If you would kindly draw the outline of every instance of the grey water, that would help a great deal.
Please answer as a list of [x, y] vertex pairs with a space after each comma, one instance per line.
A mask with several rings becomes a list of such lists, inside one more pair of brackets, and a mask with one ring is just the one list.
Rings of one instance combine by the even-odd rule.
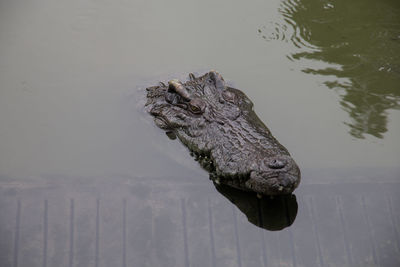
[[[330, 0], [214, 1], [124, 1], [77, 1], [0, 1], [0, 266], [399, 266], [400, 260], [400, 4], [397, 0], [337, 1]], [[280, 206], [272, 200], [257, 200], [254, 196], [216, 189], [205, 172], [178, 141], [170, 141], [144, 111], [145, 88], [173, 78], [185, 80], [189, 72], [201, 74], [211, 69], [217, 69], [229, 84], [244, 91], [254, 103], [256, 112], [280, 142], [289, 150], [302, 171], [302, 181], [293, 198]]]

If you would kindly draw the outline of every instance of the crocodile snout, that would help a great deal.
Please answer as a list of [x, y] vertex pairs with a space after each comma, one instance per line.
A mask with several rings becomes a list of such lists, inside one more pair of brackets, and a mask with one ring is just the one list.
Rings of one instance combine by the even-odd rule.
[[254, 191], [261, 194], [270, 195], [277, 195], [288, 194], [292, 193], [297, 186], [299, 182], [299, 173], [289, 173], [285, 172], [277, 173], [266, 173], [253, 171], [250, 175], [250, 179], [246, 181], [246, 185], [249, 190]]
[[246, 181], [246, 186], [251, 190], [261, 194], [270, 195], [275, 195], [290, 194], [297, 187], [300, 180], [300, 172], [298, 167], [289, 155], [275, 155], [264, 158], [258, 166], [254, 165], [250, 175], [250, 179]]

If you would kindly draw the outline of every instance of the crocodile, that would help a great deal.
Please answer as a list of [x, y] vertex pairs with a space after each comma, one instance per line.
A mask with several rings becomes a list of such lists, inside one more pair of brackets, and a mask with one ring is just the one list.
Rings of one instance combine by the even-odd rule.
[[252, 101], [241, 91], [227, 85], [221, 75], [213, 70], [203, 75], [198, 77], [190, 72], [188, 81], [184, 83], [178, 80], [171, 80], [166, 84], [161, 82], [156, 86], [146, 88], [147, 94], [147, 101], [144, 108], [154, 117], [155, 124], [166, 132], [171, 139], [177, 138], [189, 149], [192, 156], [199, 161], [200, 165], [210, 173], [210, 179], [217, 184], [222, 184], [246, 191], [255, 192], [259, 196], [266, 195], [270, 196], [291, 194], [298, 187], [301, 177], [299, 168], [286, 148], [277, 141], [270, 131], [254, 112]]

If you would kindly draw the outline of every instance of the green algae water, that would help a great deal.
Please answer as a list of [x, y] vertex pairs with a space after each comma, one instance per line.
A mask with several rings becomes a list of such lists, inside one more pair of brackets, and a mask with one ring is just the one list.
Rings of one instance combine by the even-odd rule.
[[[396, 0], [345, 0], [201, 1], [123, 1], [77, 1], [21, 1], [0, 2], [0, 200], [0, 266], [119, 266], [217, 266], [399, 266], [400, 173], [400, 2]], [[297, 217], [282, 231], [270, 232], [250, 222], [265, 216], [245, 215], [246, 204], [238, 208], [216, 190], [205, 172], [178, 141], [170, 141], [143, 110], [146, 87], [175, 78], [185, 80], [189, 71], [199, 75], [211, 69], [219, 71], [230, 86], [243, 90], [254, 103], [255, 111], [276, 137], [290, 152], [302, 171], [302, 181], [296, 193], [298, 208]]]
[[[310, 60], [329, 64], [323, 67], [305, 66], [302, 70], [306, 73], [325, 76], [326, 80], [323, 85], [338, 92], [342, 109], [348, 113], [350, 119], [346, 124], [349, 128], [349, 133], [356, 138], [364, 138], [369, 135], [382, 139], [388, 130], [389, 111], [399, 109], [400, 61], [400, 37], [399, 33], [400, 15], [400, 7], [397, 1], [384, 1], [380, 2], [372, 1], [335, 1], [331, 3], [322, 1], [288, 1], [282, 3], [281, 11], [287, 26], [292, 29], [291, 43], [300, 48], [310, 48], [309, 51], [292, 52], [288, 56], [293, 60]], [[277, 38], [281, 37], [279, 32], [274, 32]]]

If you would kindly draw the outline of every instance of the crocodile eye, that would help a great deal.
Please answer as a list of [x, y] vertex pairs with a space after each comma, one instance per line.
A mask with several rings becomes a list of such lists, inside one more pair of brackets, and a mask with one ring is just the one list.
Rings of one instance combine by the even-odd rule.
[[205, 108], [205, 104], [202, 100], [195, 98], [196, 99], [192, 99], [189, 103], [189, 108], [192, 113], [197, 114], [202, 114], [204, 112]]
[[201, 111], [200, 108], [194, 105], [190, 105], [190, 109], [193, 113], [197, 114], [202, 112]]

